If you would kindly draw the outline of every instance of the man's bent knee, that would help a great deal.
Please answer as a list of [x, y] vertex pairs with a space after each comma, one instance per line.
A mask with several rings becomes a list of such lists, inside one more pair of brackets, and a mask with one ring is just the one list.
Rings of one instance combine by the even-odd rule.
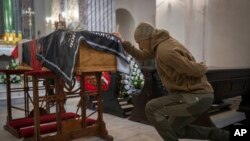
[[153, 112], [153, 108], [151, 103], [149, 102], [148, 102], [145, 107], [145, 111], [146, 115], [154, 113]]

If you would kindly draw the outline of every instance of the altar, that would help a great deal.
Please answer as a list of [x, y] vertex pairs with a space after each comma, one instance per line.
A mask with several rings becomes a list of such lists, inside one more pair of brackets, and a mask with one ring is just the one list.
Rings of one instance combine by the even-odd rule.
[[16, 45], [8, 44], [0, 44], [0, 56], [4, 55], [9, 56], [10, 56], [15, 46]]
[[8, 44], [4, 45], [0, 44], [0, 69], [5, 68], [9, 63], [11, 59], [11, 54], [14, 48], [14, 46], [12, 45], [6, 45]]
[[[13, 51], [17, 45], [18, 44], [9, 44], [3, 43], [1, 44], [0, 42], [0, 69], [3, 69], [8, 65], [12, 58], [11, 56]], [[29, 41], [30, 40], [25, 39], [19, 42], [22, 43]]]

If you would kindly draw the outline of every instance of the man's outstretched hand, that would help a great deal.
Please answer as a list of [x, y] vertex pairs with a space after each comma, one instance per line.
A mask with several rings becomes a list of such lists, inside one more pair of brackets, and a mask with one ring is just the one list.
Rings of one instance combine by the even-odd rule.
[[115, 32], [112, 33], [112, 34], [117, 37], [120, 41], [122, 44], [124, 41], [124, 40], [120, 34], [121, 33]]

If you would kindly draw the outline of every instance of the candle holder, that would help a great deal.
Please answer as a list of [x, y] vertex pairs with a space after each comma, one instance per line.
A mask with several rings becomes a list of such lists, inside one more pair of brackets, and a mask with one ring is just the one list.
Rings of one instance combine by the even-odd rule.
[[6, 44], [7, 43], [8, 45], [9, 41], [9, 36], [10, 36], [9, 32], [6, 32], [4, 36], [4, 40]]

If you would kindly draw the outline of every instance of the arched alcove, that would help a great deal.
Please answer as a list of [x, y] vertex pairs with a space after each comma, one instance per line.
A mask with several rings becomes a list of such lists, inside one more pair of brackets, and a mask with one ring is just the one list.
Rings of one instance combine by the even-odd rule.
[[135, 21], [131, 14], [128, 10], [124, 9], [117, 9], [116, 12], [116, 26], [119, 27], [118, 31], [122, 36], [124, 39], [130, 41], [130, 42], [134, 42], [133, 34], [134, 34], [135, 25]]

